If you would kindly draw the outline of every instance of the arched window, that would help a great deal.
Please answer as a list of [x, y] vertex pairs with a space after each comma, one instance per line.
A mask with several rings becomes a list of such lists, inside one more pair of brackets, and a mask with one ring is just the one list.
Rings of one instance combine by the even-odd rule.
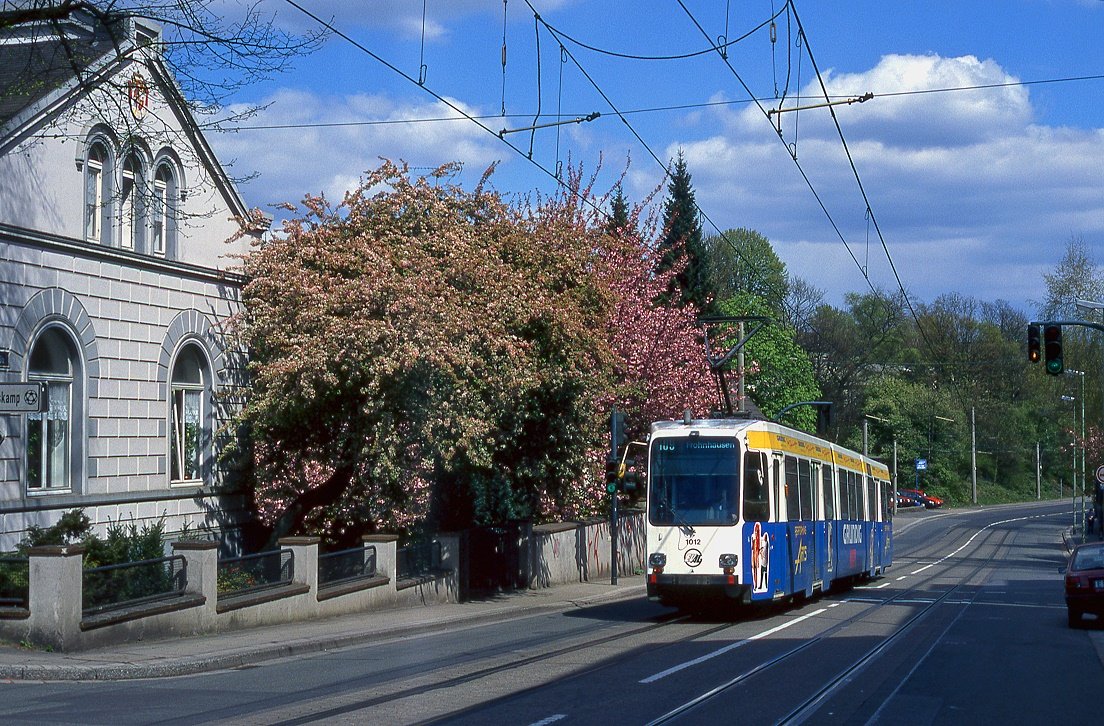
[[171, 413], [170, 478], [172, 482], [198, 482], [202, 480], [210, 448], [210, 366], [198, 345], [188, 344], [182, 348], [172, 368], [170, 409]]
[[110, 241], [110, 234], [111, 164], [108, 148], [102, 140], [97, 140], [89, 147], [85, 165], [85, 239], [107, 245]]
[[35, 342], [30, 355], [28, 369], [28, 381], [45, 381], [47, 388], [48, 411], [44, 413], [31, 413], [26, 415], [27, 432], [26, 441], [27, 485], [29, 491], [36, 492], [71, 489], [72, 485], [75, 419], [80, 406], [80, 393], [79, 362], [73, 342], [61, 328], [53, 327], [47, 329]]
[[175, 241], [175, 202], [177, 195], [176, 176], [172, 166], [166, 162], [161, 162], [157, 167], [154, 179], [151, 218], [152, 252], [160, 256], [171, 256]]
[[126, 249], [140, 250], [144, 240], [143, 223], [146, 217], [145, 186], [144, 170], [141, 159], [135, 152], [127, 155], [121, 168], [120, 191], [120, 246]]

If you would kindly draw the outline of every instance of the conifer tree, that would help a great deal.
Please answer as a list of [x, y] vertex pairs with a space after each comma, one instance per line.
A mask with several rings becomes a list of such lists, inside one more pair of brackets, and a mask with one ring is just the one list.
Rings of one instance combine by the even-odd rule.
[[671, 171], [668, 187], [668, 197], [664, 204], [664, 234], [658, 249], [659, 255], [658, 272], [665, 272], [672, 269], [677, 270], [668, 297], [674, 298], [678, 288], [678, 298], [685, 304], [693, 304], [700, 311], [706, 311], [710, 302], [707, 285], [706, 260], [701, 226], [698, 221], [698, 208], [684, 156], [681, 149]]
[[608, 223], [606, 227], [608, 233], [613, 235], [622, 234], [627, 231], [630, 224], [629, 204], [623, 194], [622, 187], [618, 184], [611, 202], [610, 214]]

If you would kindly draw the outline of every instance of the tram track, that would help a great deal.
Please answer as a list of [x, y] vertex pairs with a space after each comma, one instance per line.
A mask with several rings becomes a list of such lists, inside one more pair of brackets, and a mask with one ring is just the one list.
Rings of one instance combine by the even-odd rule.
[[[335, 706], [330, 706], [288, 719], [275, 720], [271, 723], [287, 726], [325, 721], [366, 709], [380, 706], [433, 692], [457, 687], [520, 668], [528, 667], [568, 655], [576, 654], [622, 640], [645, 635], [670, 626], [692, 622], [691, 616], [678, 613], [663, 616], [661, 621], [620, 632], [572, 643], [561, 647], [487, 666], [439, 680], [366, 698], [360, 698]], [[681, 636], [663, 644], [670, 646], [715, 634], [734, 627], [734, 623], [726, 622]], [[438, 716], [420, 723], [429, 724], [455, 718], [468, 709], [462, 709], [451, 713]], [[580, 677], [603, 666], [597, 663], [593, 668], [587, 668], [575, 675]], [[441, 669], [424, 673], [429, 675]], [[335, 700], [332, 695], [327, 700]]]
[[[698, 705], [718, 696], [725, 691], [758, 675], [765, 674], [772, 668], [782, 664], [833, 635], [871, 616], [877, 609], [887, 607], [909, 599], [933, 578], [929, 577], [877, 603], [873, 603], [874, 607], [835, 623], [823, 632], [776, 656], [759, 664], [727, 683], [661, 717], [652, 723], [665, 723], [691, 710]], [[685, 635], [675, 640], [653, 645], [654, 648], [668, 648], [707, 637], [746, 624], [745, 620], [734, 620]], [[914, 622], [918, 622], [937, 605], [951, 597], [961, 585], [956, 585], [925, 606], [922, 611], [913, 616], [900, 630], [905, 632]], [[478, 712], [483, 706], [473, 706], [419, 722], [421, 724], [434, 724], [460, 718]], [[545, 654], [541, 657], [534, 657], [531, 662], [550, 658], [591, 647], [596, 644], [581, 644]], [[889, 645], [889, 641], [901, 634], [897, 633], [883, 641], [882, 646], [872, 649], [878, 652], [866, 656], [861, 661], [865, 665]], [[973, 565], [967, 579], [982, 571], [992, 561], [992, 557], [985, 562]], [[676, 616], [665, 624], [686, 622], [689, 618], [685, 616]], [[595, 669], [587, 669], [573, 674], [573, 678], [582, 678]], [[623, 637], [639, 634], [656, 628], [647, 628], [625, 633]], [[617, 667], [608, 661], [594, 668]], [[948, 558], [944, 557], [926, 566], [936, 565]], [[489, 668], [477, 677], [492, 675]], [[514, 698], [523, 697], [526, 691], [513, 694]], [[802, 617], [808, 617], [825, 611], [819, 610]], [[735, 642], [741, 643], [753, 641], [754, 637]], [[998, 546], [1002, 546], [1009, 535], [1007, 533]], [[612, 637], [606, 640], [614, 640], [618, 638]], [[932, 558], [918, 558], [922, 560]]]
[[[852, 601], [871, 605], [787, 650], [749, 668], [741, 674], [650, 722], [668, 723], [760, 676], [769, 678], [772, 672], [847, 628], [876, 617], [877, 612], [895, 605], [921, 606], [919, 610], [833, 676], [825, 680], [777, 722], [800, 723], [813, 714], [840, 689], [931, 616], [939, 606], [949, 602], [962, 606], [973, 602], [979, 594], [966, 598], [959, 597], [972, 579], [990, 567], [1006, 548], [1012, 532], [1006, 530], [997, 542], [990, 537], [977, 542], [978, 535], [1000, 523], [991, 523], [968, 536], [956, 537], [948, 554], [926, 557], [927, 552], [912, 553], [897, 563], [907, 565], [909, 581], [895, 580], [904, 588], [884, 593], [886, 598], [851, 596], [854, 590], [823, 595], [833, 602], [828, 607], [838, 607]], [[465, 686], [524, 668], [532, 669], [546, 663], [638, 637], [646, 639], [653, 654], [749, 624], [745, 618], [700, 627], [702, 623], [691, 616], [672, 613], [659, 621], [596, 637], [582, 637], [555, 648], [487, 664], [487, 660], [501, 656], [495, 653], [476, 654], [475, 668], [458, 673], [442, 673], [442, 668], [424, 671], [418, 678], [423, 682], [383, 693], [380, 685], [360, 686], [351, 683], [344, 693], [317, 695], [295, 704], [295, 716], [284, 710], [272, 723], [295, 724], [347, 719], [352, 715], [428, 694]], [[570, 679], [584, 679], [603, 668], [616, 670], [634, 656], [628, 651], [596, 659], [594, 664], [571, 670]], [[437, 723], [475, 718], [487, 707], [487, 700], [429, 716], [417, 723]], [[546, 684], [538, 684], [505, 694], [491, 700], [523, 700], [541, 692]], [[943, 592], [932, 592], [931, 582], [963, 568], [969, 568]], [[689, 631], [669, 640], [654, 640], [653, 635], [673, 626], [690, 626]], [[983, 560], [975, 560], [967, 549], [973, 543], [975, 548], [991, 546], [993, 551]], [[807, 614], [809, 618], [826, 611], [827, 607]], [[736, 643], [752, 640], [760, 635], [733, 641]]]
[[[824, 682], [815, 692], [775, 722], [782, 724], [799, 724], [808, 718], [829, 698], [935, 612], [936, 608], [951, 599], [953, 595], [961, 591], [971, 579], [991, 566], [1014, 533], [1008, 531], [993, 547], [993, 553], [984, 560], [969, 565], [969, 570], [960, 581], [933, 599], [918, 600], [913, 596], [937, 576], [944, 576], [960, 564], [956, 563], [944, 570], [933, 573], [928, 577], [883, 600], [862, 600], [873, 606], [832, 625], [822, 632], [781, 653], [746, 670], [742, 673], [649, 722], [649, 726], [670, 723], [757, 677], [769, 675], [770, 671], [791, 661], [800, 654], [840, 632], [874, 616], [878, 611], [903, 602], [922, 605], [919, 610], [849, 665]], [[960, 547], [929, 566], [945, 562], [960, 551], [972, 541], [972, 537]], [[966, 607], [976, 600], [976, 595], [965, 601]], [[989, 529], [990, 525], [975, 533]]]

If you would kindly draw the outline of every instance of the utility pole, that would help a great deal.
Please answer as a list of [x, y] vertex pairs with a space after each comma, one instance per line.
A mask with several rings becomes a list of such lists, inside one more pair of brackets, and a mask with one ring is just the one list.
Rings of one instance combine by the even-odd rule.
[[972, 480], [972, 502], [975, 506], [978, 502], [977, 489], [976, 435], [976, 431], [975, 408], [971, 406], [971, 449], [972, 471], [971, 482]]
[[1041, 447], [1040, 442], [1036, 442], [1036, 472], [1037, 494], [1037, 500], [1041, 500]]

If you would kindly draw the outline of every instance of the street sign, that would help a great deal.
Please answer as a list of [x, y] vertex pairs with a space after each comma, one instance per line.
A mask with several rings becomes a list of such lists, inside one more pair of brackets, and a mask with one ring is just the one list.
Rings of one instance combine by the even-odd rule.
[[927, 469], [927, 460], [922, 458], [917, 458], [915, 466], [917, 471], [923, 471]]
[[1104, 465], [1097, 467], [1095, 474], [1095, 480], [1099, 483], [1104, 484]]
[[46, 392], [46, 384], [41, 382], [32, 383], [0, 383], [0, 413], [8, 414], [15, 413], [23, 414], [27, 413], [46, 412], [48, 404]]

